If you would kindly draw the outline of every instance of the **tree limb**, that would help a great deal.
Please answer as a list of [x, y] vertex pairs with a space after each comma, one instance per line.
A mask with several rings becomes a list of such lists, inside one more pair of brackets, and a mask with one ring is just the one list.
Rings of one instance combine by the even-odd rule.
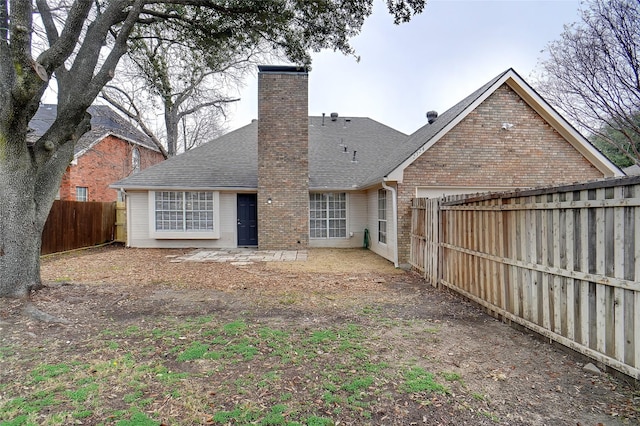
[[108, 95], [106, 91], [101, 92], [101, 97], [107, 101], [119, 111], [137, 123], [141, 129], [153, 142], [160, 151], [165, 159], [169, 157], [165, 147], [162, 143], [146, 124], [143, 119], [140, 111], [136, 105], [134, 100], [130, 97], [128, 93], [121, 89], [115, 86], [105, 86], [106, 89], [118, 91], [127, 98], [130, 106], [136, 113], [132, 113], [129, 109], [126, 108], [114, 98]]

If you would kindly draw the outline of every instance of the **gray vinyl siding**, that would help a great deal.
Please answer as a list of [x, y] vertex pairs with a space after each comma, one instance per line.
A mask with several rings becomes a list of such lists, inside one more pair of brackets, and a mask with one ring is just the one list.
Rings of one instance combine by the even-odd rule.
[[128, 246], [142, 248], [237, 248], [237, 225], [236, 221], [237, 213], [236, 193], [220, 193], [219, 202], [220, 206], [219, 217], [220, 235], [220, 239], [156, 239], [149, 236], [149, 220], [151, 216], [149, 210], [149, 197], [147, 191], [127, 191], [128, 200], [127, 204], [128, 212]]

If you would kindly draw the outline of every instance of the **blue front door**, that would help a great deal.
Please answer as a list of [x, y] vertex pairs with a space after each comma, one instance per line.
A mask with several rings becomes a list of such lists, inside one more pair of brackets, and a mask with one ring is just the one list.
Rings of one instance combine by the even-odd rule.
[[257, 194], [237, 194], [237, 222], [238, 246], [242, 247], [251, 246], [258, 246], [257, 217]]

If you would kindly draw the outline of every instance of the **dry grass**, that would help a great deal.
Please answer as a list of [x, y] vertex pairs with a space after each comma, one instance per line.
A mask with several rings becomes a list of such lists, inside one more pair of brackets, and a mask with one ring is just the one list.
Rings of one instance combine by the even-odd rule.
[[307, 273], [368, 273], [391, 274], [404, 274], [403, 270], [395, 268], [393, 263], [377, 255], [371, 251], [359, 248], [357, 249], [341, 249], [317, 248], [308, 250], [308, 260], [304, 262], [270, 262], [265, 264], [268, 269], [288, 272]]

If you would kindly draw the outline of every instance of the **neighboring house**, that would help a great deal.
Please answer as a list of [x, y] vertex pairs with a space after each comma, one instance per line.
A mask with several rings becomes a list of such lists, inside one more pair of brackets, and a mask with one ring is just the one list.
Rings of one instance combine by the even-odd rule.
[[640, 166], [634, 164], [623, 169], [623, 171], [626, 175], [631, 176], [636, 175], [640, 175]]
[[[91, 117], [91, 129], [80, 138], [75, 147], [74, 157], [62, 178], [58, 199], [73, 201], [99, 201], [106, 202], [115, 201], [121, 198], [117, 189], [110, 188], [109, 184], [165, 160], [163, 155], [151, 140], [108, 106], [102, 105], [93, 105], [87, 110]], [[42, 104], [30, 122], [31, 138], [42, 136], [55, 120], [57, 113], [57, 105]]]
[[259, 73], [258, 120], [206, 144], [111, 185], [126, 190], [128, 245], [136, 247], [229, 247], [255, 246], [265, 249], [288, 249], [312, 247], [362, 247], [367, 229], [370, 249], [397, 264], [406, 262], [409, 254], [410, 207], [413, 197], [554, 185], [623, 175], [620, 171], [559, 115], [512, 69], [505, 71], [442, 115], [429, 114], [430, 123], [408, 136], [367, 118], [330, 116], [308, 117], [307, 92], [308, 73], [294, 67], [262, 66]]

